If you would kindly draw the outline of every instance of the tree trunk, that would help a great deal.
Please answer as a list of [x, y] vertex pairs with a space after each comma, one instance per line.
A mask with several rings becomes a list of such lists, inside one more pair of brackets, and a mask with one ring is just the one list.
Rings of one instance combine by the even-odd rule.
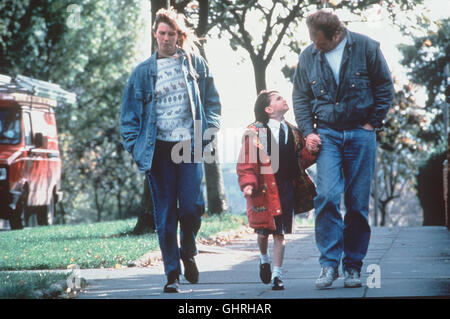
[[[212, 163], [204, 163], [204, 170], [207, 194], [208, 211], [212, 214], [219, 214], [223, 212], [227, 211], [228, 207], [226, 199], [225, 189], [223, 179], [220, 163], [217, 160]], [[215, 147], [215, 152], [218, 152], [218, 137], [216, 134], [214, 143]], [[202, 56], [206, 59], [204, 48], [204, 46], [200, 46], [199, 50]]]
[[261, 90], [266, 90], [267, 86], [266, 85], [266, 75], [267, 63], [266, 63], [262, 60], [256, 57], [252, 58], [252, 62], [254, 71], [255, 81], [257, 94], [259, 94]]
[[[223, 179], [220, 163], [217, 160], [212, 163], [204, 163], [205, 181], [206, 182], [207, 196], [208, 210], [210, 214], [220, 214], [227, 211], [228, 207], [226, 199], [225, 189]], [[209, 2], [206, 0], [199, 0], [199, 22], [196, 31], [198, 37], [204, 37], [207, 29], [209, 9]], [[199, 49], [201, 56], [207, 61], [204, 45], [201, 45]], [[216, 147], [215, 152], [218, 152], [217, 134], [215, 137], [215, 143]]]
[[57, 214], [57, 224], [60, 224], [65, 225], [66, 223], [66, 217], [65, 219], [66, 214], [62, 200], [58, 202], [60, 208], [58, 213]]
[[208, 210], [210, 214], [219, 214], [224, 212], [228, 210], [223, 179], [220, 163], [215, 162], [213, 163], [204, 163], [204, 167], [206, 184], [207, 192]]
[[[196, 29], [196, 33], [198, 37], [203, 37], [206, 35], [207, 31], [208, 24], [209, 8], [209, 1], [207, 0], [199, 0], [199, 20], [198, 25]], [[201, 55], [204, 56], [204, 54]]]
[[95, 207], [96, 205], [97, 215], [97, 222], [101, 222], [101, 207], [99, 201], [98, 190], [96, 189], [94, 189]]
[[117, 198], [118, 212], [118, 216], [120, 220], [122, 217], [122, 210], [121, 195], [120, 190], [117, 194]]
[[152, 232], [156, 230], [154, 219], [154, 211], [153, 202], [150, 191], [148, 180], [146, 176], [144, 186], [144, 190], [141, 203], [142, 207], [138, 216], [137, 224], [135, 226], [133, 233], [137, 235]]
[[379, 225], [384, 227], [385, 225], [386, 227], [386, 220], [387, 206], [387, 202], [386, 204], [382, 204], [382, 206], [380, 210], [381, 210], [381, 220]]

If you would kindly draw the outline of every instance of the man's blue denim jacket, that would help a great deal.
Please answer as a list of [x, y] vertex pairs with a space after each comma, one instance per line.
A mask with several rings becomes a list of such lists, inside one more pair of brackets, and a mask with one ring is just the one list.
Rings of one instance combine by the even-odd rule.
[[313, 43], [300, 54], [294, 78], [293, 99], [294, 111], [297, 123], [305, 137], [309, 134], [315, 132], [314, 123], [319, 127], [327, 127], [339, 130], [355, 128], [368, 123], [377, 128], [382, 126], [383, 120], [392, 104], [394, 92], [392, 78], [388, 67], [379, 47], [379, 43], [363, 35], [346, 30], [347, 41], [342, 60], [338, 87], [330, 67], [324, 54], [315, 48]]
[[[120, 131], [123, 144], [126, 150], [131, 153], [141, 172], [146, 172], [151, 169], [156, 139], [156, 117], [155, 102], [156, 98], [155, 87], [157, 76], [156, 50], [151, 57], [137, 66], [131, 75], [124, 90], [120, 120]], [[203, 133], [206, 129], [214, 127], [218, 129], [220, 126], [221, 106], [218, 93], [206, 62], [201, 56], [192, 55], [192, 64], [197, 74], [190, 69], [187, 56], [181, 49], [179, 51], [182, 56], [182, 68], [186, 81], [191, 109], [195, 126], [201, 123], [201, 128], [194, 126], [194, 130], [198, 130]]]

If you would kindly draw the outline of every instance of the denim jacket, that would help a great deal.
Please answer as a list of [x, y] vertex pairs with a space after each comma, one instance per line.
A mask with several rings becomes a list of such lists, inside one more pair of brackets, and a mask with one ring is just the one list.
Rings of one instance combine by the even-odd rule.
[[[156, 50], [151, 57], [137, 66], [131, 74], [124, 91], [120, 119], [120, 131], [123, 145], [127, 151], [131, 153], [141, 172], [146, 172], [151, 169], [156, 139], [156, 115], [155, 104], [156, 96], [155, 87], [157, 76]], [[182, 68], [187, 86], [187, 90], [194, 122], [194, 130], [199, 130], [203, 133], [206, 129], [214, 127], [218, 129], [220, 125], [221, 107], [218, 93], [206, 62], [201, 56], [192, 55], [192, 64], [196, 72], [190, 69], [186, 53], [179, 49], [182, 60]]]
[[314, 132], [314, 123], [319, 127], [327, 127], [339, 130], [355, 128], [368, 123], [377, 128], [382, 126], [383, 120], [392, 104], [394, 92], [392, 78], [388, 67], [379, 47], [379, 43], [363, 35], [346, 30], [347, 43], [343, 54], [339, 77], [339, 87], [336, 83], [332, 71], [324, 54], [315, 48], [313, 43], [299, 55], [299, 63], [294, 76], [293, 100], [295, 117], [298, 125], [305, 137], [309, 134]]

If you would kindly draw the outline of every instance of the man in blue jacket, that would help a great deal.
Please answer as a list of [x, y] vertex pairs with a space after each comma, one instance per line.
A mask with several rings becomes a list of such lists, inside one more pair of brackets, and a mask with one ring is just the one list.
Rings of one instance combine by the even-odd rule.
[[[316, 287], [320, 289], [331, 286], [334, 280], [338, 278], [338, 268], [341, 262], [345, 277], [344, 282], [345, 287], [361, 287], [360, 274], [363, 260], [367, 251], [371, 232], [368, 220], [368, 210], [370, 194], [370, 186], [375, 167], [376, 139], [375, 130], [381, 127], [393, 100], [393, 81], [388, 67], [379, 47], [379, 43], [363, 35], [347, 30], [337, 16], [330, 12], [321, 10], [307, 17], [307, 24], [312, 42], [299, 56], [299, 63], [294, 76], [293, 102], [296, 121], [306, 139], [306, 147], [313, 152], [319, 152], [317, 160], [317, 195], [315, 199], [315, 225], [316, 241], [320, 254], [321, 273], [316, 282]], [[340, 210], [341, 193], [344, 193], [346, 212], [343, 219]]]

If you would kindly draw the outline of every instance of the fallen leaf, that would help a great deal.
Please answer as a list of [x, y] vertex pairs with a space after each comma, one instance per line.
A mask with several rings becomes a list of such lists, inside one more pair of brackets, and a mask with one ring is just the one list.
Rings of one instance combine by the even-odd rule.
[[432, 41], [431, 43], [430, 39], [426, 39], [423, 43], [423, 45], [428, 46], [428, 47], [432, 46]]

